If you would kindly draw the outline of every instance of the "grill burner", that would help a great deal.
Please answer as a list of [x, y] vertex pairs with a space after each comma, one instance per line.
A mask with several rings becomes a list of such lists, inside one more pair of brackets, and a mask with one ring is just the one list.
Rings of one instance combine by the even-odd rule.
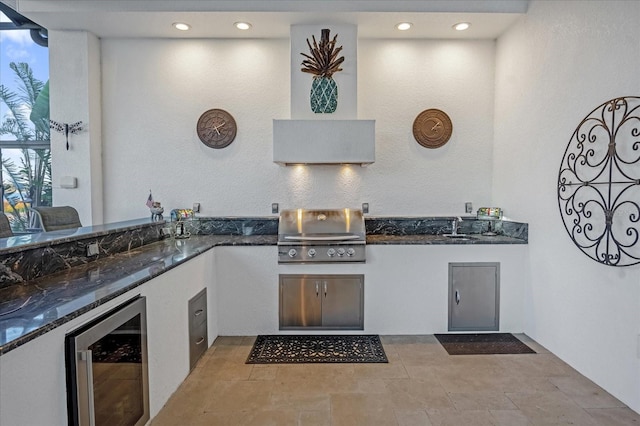
[[283, 210], [279, 218], [278, 239], [278, 263], [365, 263], [365, 248], [366, 240], [364, 218], [361, 210], [347, 208], [336, 210], [307, 210], [303, 209], [291, 210]]

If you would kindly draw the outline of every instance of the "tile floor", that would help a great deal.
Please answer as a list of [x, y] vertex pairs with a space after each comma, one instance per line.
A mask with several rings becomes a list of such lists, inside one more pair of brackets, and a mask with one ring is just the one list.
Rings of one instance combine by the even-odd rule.
[[640, 416], [526, 336], [517, 335], [538, 352], [538, 354], [449, 356], [432, 335], [420, 336], [380, 336], [389, 360], [389, 364], [315, 364], [293, 365], [248, 365], [244, 363], [256, 337], [219, 337], [187, 378], [152, 422], [152, 426], [213, 425], [402, 425], [466, 426], [485, 425], [600, 425], [605, 426], [640, 425]]

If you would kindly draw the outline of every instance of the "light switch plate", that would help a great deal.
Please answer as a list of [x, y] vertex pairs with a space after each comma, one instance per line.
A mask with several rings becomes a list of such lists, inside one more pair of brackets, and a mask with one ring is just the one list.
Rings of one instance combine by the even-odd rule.
[[362, 203], [362, 212], [365, 214], [369, 213], [369, 203]]
[[275, 214], [279, 212], [279, 204], [277, 203], [272, 203], [271, 206], [271, 211], [274, 215]]
[[468, 214], [473, 212], [473, 207], [472, 202], [466, 202], [465, 205], [465, 212]]
[[194, 213], [196, 213], [200, 212], [200, 203], [193, 203], [193, 207], [192, 209]]
[[60, 187], [63, 188], [68, 189], [72, 189], [77, 188], [77, 179], [76, 177], [68, 176], [62, 176], [60, 179]]

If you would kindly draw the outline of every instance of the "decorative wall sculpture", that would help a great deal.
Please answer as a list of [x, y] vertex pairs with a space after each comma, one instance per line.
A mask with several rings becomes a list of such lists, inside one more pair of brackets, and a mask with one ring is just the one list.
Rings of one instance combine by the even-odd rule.
[[310, 100], [311, 108], [314, 113], [334, 113], [337, 107], [338, 90], [336, 82], [332, 78], [333, 74], [343, 70], [340, 66], [344, 60], [344, 56], [337, 57], [342, 50], [342, 46], [336, 48], [337, 38], [337, 34], [330, 40], [330, 29], [322, 29], [321, 34], [320, 43], [316, 41], [315, 36], [312, 36], [313, 44], [307, 38], [307, 44], [309, 48], [310, 54], [302, 53], [300, 54], [306, 58], [302, 61], [302, 66], [301, 71], [312, 74], [313, 78], [312, 86], [310, 94]]
[[560, 167], [558, 181], [558, 199], [560, 211], [566, 230], [576, 246], [588, 256], [600, 263], [611, 266], [627, 266], [640, 264], [640, 97], [630, 97], [613, 98], [599, 106], [586, 116], [577, 127], [567, 147]]

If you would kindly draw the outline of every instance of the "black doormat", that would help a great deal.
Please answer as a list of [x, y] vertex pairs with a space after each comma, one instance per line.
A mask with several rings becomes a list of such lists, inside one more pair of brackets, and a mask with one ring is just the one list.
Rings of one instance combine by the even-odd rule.
[[535, 351], [511, 334], [509, 333], [487, 333], [483, 334], [436, 334], [435, 336], [448, 353], [450, 355], [465, 355], [488, 354], [517, 354], [536, 353]]
[[259, 335], [256, 340], [246, 362], [248, 364], [287, 364], [310, 363], [388, 363], [387, 358], [378, 335]]

